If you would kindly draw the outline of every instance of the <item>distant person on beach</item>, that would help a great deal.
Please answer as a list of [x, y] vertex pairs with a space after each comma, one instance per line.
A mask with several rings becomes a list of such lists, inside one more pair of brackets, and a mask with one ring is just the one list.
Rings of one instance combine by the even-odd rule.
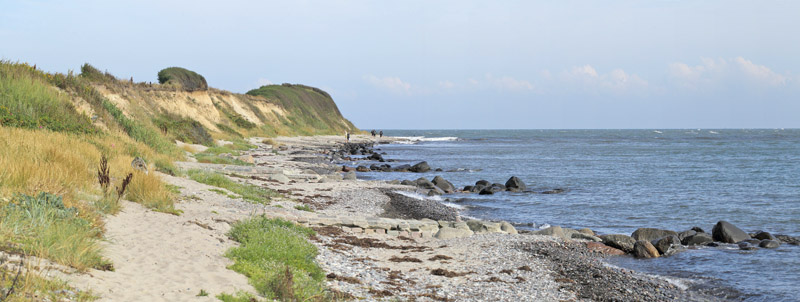
[[376, 135], [376, 130], [373, 129], [371, 132], [371, 134], [374, 138]]
[[383, 131], [380, 131], [379, 134], [382, 139], [383, 133]]
[[350, 133], [348, 132], [346, 132], [346, 141], [349, 142], [350, 140]]

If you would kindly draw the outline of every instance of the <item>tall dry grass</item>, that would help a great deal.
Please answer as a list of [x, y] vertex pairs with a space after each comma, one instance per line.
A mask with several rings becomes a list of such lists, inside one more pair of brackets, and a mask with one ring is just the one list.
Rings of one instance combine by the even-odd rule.
[[[4, 127], [0, 126], [0, 171], [0, 196], [10, 196], [16, 193], [34, 195], [40, 192], [47, 192], [62, 196], [66, 205], [79, 208], [87, 212], [89, 204], [76, 200], [77, 192], [100, 193], [96, 177], [96, 170], [102, 154], [106, 154], [110, 158], [108, 163], [111, 173], [112, 183], [117, 185], [127, 174], [135, 171], [130, 164], [134, 156], [140, 156], [152, 162], [159, 160], [169, 162], [169, 158], [156, 153], [142, 143], [136, 142], [122, 135], [80, 135], [39, 130], [35, 131], [25, 129]], [[169, 192], [155, 173], [134, 173], [133, 181], [129, 187], [127, 192], [148, 192], [138, 194], [131, 200], [147, 205], [159, 205], [158, 209], [165, 209], [164, 203], [168, 202]]]

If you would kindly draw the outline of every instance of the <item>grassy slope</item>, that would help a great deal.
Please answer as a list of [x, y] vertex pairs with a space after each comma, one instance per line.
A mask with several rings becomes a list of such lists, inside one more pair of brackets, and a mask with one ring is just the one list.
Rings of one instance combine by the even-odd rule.
[[267, 85], [247, 92], [248, 95], [263, 97], [271, 102], [277, 103], [287, 111], [287, 116], [281, 120], [281, 125], [294, 130], [294, 134], [305, 135], [328, 134], [337, 134], [357, 130], [353, 124], [344, 118], [332, 98], [325, 92], [319, 89], [302, 85], [282, 84], [284, 85]]
[[[183, 151], [171, 142], [175, 137], [212, 146], [207, 129], [189, 117], [173, 117], [162, 108], [145, 108], [160, 100], [155, 98], [142, 102], [130, 102], [133, 107], [121, 108], [95, 88], [101, 85], [123, 91], [123, 96], [137, 95], [153, 96], [175, 88], [120, 80], [87, 64], [81, 67], [82, 75], [40, 72], [29, 65], [0, 61], [0, 167], [0, 240], [0, 250], [38, 256], [82, 270], [91, 268], [114, 269], [103, 256], [99, 243], [103, 230], [102, 218], [116, 202], [97, 185], [97, 167], [102, 154], [109, 158], [112, 191], [126, 174], [133, 173], [133, 179], [124, 197], [159, 211], [178, 214], [173, 205], [174, 195], [155, 173], [144, 174], [132, 169], [129, 162], [135, 157], [143, 157], [155, 169], [171, 174], [175, 170], [171, 161], [181, 159]], [[230, 104], [214, 104], [222, 117], [221, 132], [209, 133], [215, 138], [232, 138], [237, 142], [244, 136], [336, 134], [357, 129], [343, 117], [329, 95], [321, 90], [301, 85], [263, 86], [244, 95], [235, 95], [259, 120], [253, 123], [234, 111]], [[302, 296], [316, 300], [322, 292], [318, 268], [305, 266], [288, 259], [261, 254], [263, 264], [269, 263], [270, 280], [258, 280], [261, 293], [267, 296]], [[264, 202], [275, 193], [227, 185], [244, 198]], [[283, 293], [274, 292], [282, 286], [274, 283], [286, 276], [287, 266], [301, 286]], [[272, 112], [262, 112], [252, 103], [264, 101], [279, 105], [287, 115]], [[306, 241], [301, 234], [282, 235], [270, 229], [268, 237], [285, 238], [296, 237], [298, 246]], [[20, 291], [36, 291], [47, 282], [31, 282]], [[76, 108], [81, 101], [90, 107], [91, 118]], [[231, 96], [227, 91], [209, 90], [222, 102], [220, 95]], [[247, 253], [244, 249], [231, 252], [230, 257], [237, 258], [236, 253]], [[240, 264], [239, 269], [250, 270], [249, 264]], [[217, 155], [207, 152], [210, 158]]]

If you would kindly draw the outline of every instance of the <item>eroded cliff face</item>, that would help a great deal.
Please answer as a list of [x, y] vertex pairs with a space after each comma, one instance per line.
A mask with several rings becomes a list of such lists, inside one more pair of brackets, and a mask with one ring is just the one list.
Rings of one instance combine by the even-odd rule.
[[[132, 119], [147, 122], [161, 118], [173, 119], [178, 118], [196, 121], [211, 133], [221, 135], [235, 133], [243, 135], [301, 135], [334, 134], [359, 131], [354, 125], [342, 116], [335, 103], [327, 93], [316, 88], [300, 85], [279, 85], [263, 86], [246, 94], [237, 94], [212, 88], [200, 91], [187, 91], [165, 87], [155, 84], [117, 82], [92, 84], [95, 89]], [[75, 99], [76, 105], [90, 116], [94, 114], [89, 106], [81, 106], [81, 100]]]

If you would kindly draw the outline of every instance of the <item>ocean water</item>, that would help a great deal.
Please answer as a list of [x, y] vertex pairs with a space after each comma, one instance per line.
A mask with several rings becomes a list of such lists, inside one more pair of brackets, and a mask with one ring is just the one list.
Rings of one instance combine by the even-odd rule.
[[[414, 137], [414, 144], [391, 144], [378, 146], [395, 165], [425, 160], [434, 168], [441, 168], [446, 172], [414, 173], [361, 173], [359, 177], [370, 179], [412, 179], [441, 175], [459, 188], [481, 179], [504, 184], [509, 177], [517, 176], [536, 192], [558, 188], [566, 190], [560, 194], [503, 193], [481, 196], [474, 194], [451, 194], [443, 197], [450, 203], [463, 209], [462, 214], [478, 218], [510, 221], [520, 228], [535, 229], [552, 225], [579, 228], [588, 227], [602, 234], [618, 233], [629, 234], [641, 226], [683, 231], [697, 225], [709, 232], [717, 221], [726, 220], [748, 232], [760, 230], [800, 237], [800, 129], [683, 129], [674, 130], [383, 130], [387, 136]], [[684, 286], [733, 300], [756, 301], [800, 301], [800, 247], [784, 244], [780, 248], [743, 251], [733, 246], [693, 249], [670, 257], [642, 260], [619, 256], [608, 261], [612, 264], [671, 279]]]

